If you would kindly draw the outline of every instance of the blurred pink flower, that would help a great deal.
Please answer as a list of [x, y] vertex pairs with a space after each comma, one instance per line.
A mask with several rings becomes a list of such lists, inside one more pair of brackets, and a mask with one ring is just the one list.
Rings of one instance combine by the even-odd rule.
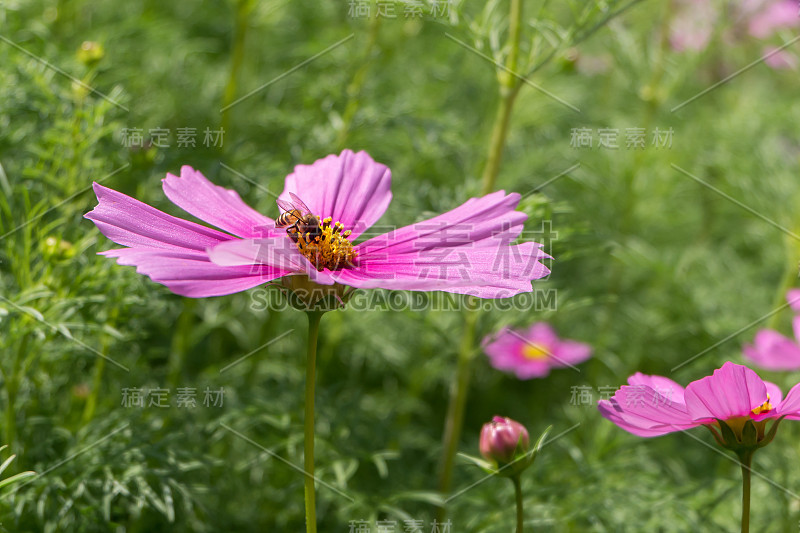
[[800, 9], [796, 0], [778, 0], [776, 1], [770, 1], [752, 16], [748, 22], [748, 30], [749, 34], [757, 38], [762, 39], [768, 38], [775, 34], [778, 29], [793, 27], [800, 25]]
[[702, 51], [708, 46], [714, 26], [719, 15], [716, 8], [711, 0], [681, 0], [677, 2], [676, 13], [670, 24], [669, 42], [672, 48], [679, 52], [688, 50], [695, 51]]
[[[790, 339], [778, 332], [770, 329], [764, 329], [757, 332], [752, 345], [745, 345], [743, 349], [744, 357], [758, 366], [768, 370], [800, 370], [800, 315], [796, 315], [792, 323], [795, 340]], [[790, 306], [796, 311], [800, 310], [800, 290], [794, 289], [787, 292], [787, 300]]]
[[368, 153], [345, 150], [339, 155], [330, 155], [310, 165], [298, 165], [286, 179], [281, 201], [292, 202], [296, 194], [315, 217], [323, 235], [295, 241], [271, 219], [248, 207], [235, 192], [212, 184], [201, 173], [188, 166], [181, 167], [180, 177], [170, 174], [163, 181], [164, 192], [170, 200], [190, 214], [222, 231], [171, 216], [119, 192], [94, 183], [99, 204], [87, 215], [108, 238], [126, 248], [108, 250], [101, 254], [116, 258], [119, 264], [136, 266], [138, 271], [183, 296], [202, 297], [232, 294], [284, 276], [305, 276], [318, 285], [427, 291], [438, 290], [487, 298], [508, 297], [532, 290], [531, 282], [550, 273], [540, 260], [548, 257], [535, 242], [510, 245], [521, 234], [526, 215], [515, 210], [521, 195], [499, 191], [480, 198], [472, 198], [459, 207], [431, 219], [375, 236], [355, 245], [354, 241], [383, 215], [391, 200], [389, 168], [372, 160]]
[[719, 443], [725, 442], [724, 435], [720, 435], [719, 421], [723, 421], [740, 440], [746, 421], [752, 421], [757, 431], [758, 443], [765, 439], [765, 428], [766, 420], [782, 418], [800, 419], [800, 384], [794, 386], [783, 400], [780, 388], [773, 384], [762, 381], [754, 371], [742, 365], [726, 362], [721, 368], [714, 371], [712, 375], [690, 383], [685, 389], [670, 379], [660, 376], [650, 376], [638, 373], [629, 377], [627, 386], [623, 386], [608, 400], [599, 400], [598, 408], [603, 416], [628, 432], [641, 437], [654, 437], [703, 425], [708, 426]]
[[[734, 31], [727, 36], [727, 41], [738, 41], [744, 34], [763, 40], [773, 37], [780, 29], [800, 26], [800, 8], [795, 0], [746, 0], [733, 5]], [[710, 0], [677, 0], [675, 14], [670, 25], [669, 41], [672, 48], [679, 52], [689, 50], [697, 52], [704, 50], [708, 45], [715, 26], [720, 20], [720, 5]], [[797, 58], [790, 52], [772, 47], [764, 49], [765, 63], [775, 69], [796, 69], [798, 64]]]
[[561, 340], [548, 324], [540, 322], [532, 325], [527, 332], [519, 332], [506, 328], [497, 333], [495, 337], [489, 336], [484, 339], [483, 346], [492, 366], [499, 370], [513, 373], [520, 379], [527, 379], [543, 377], [549, 374], [551, 368], [570, 366], [583, 362], [591, 356], [591, 346], [571, 340]]

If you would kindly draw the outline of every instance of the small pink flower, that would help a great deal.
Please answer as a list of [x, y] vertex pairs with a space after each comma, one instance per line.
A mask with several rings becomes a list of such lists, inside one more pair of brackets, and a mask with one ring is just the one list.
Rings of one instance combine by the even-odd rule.
[[717, 9], [710, 0], [682, 0], [677, 3], [676, 13], [670, 25], [669, 43], [675, 51], [682, 52], [688, 50], [696, 52], [704, 50], [708, 45], [718, 17]]
[[637, 373], [629, 378], [627, 386], [623, 386], [608, 400], [599, 400], [598, 408], [603, 416], [628, 432], [641, 437], [654, 437], [703, 425], [710, 429], [719, 443], [727, 446], [735, 443], [726, 442], [719, 421], [724, 422], [741, 442], [743, 429], [749, 420], [755, 425], [757, 442], [763, 446], [771, 436], [765, 433], [766, 420], [783, 418], [800, 419], [800, 384], [793, 387], [784, 400], [779, 388], [771, 383], [762, 381], [755, 372], [744, 366], [726, 362], [721, 368], [714, 371], [712, 375], [690, 383], [685, 389], [670, 379], [660, 376], [649, 376]]
[[339, 155], [330, 155], [310, 165], [298, 165], [287, 178], [280, 199], [284, 204], [293, 201], [292, 193], [301, 199], [319, 223], [321, 235], [305, 234], [291, 238], [285, 228], [277, 228], [274, 220], [248, 207], [235, 192], [212, 184], [201, 173], [186, 165], [178, 176], [168, 174], [162, 186], [168, 198], [185, 211], [219, 230], [168, 215], [128, 196], [94, 183], [99, 205], [87, 215], [108, 238], [126, 248], [109, 250], [102, 255], [116, 258], [119, 264], [136, 266], [138, 271], [178, 294], [191, 297], [217, 296], [243, 291], [275, 279], [309, 280], [318, 286], [326, 286], [427, 291], [438, 290], [487, 298], [501, 298], [532, 291], [531, 282], [550, 273], [540, 261], [548, 257], [537, 243], [510, 244], [521, 234], [526, 215], [515, 210], [521, 195], [501, 191], [467, 201], [463, 205], [434, 218], [356, 242], [382, 216], [391, 202], [390, 170], [365, 153], [346, 150]]
[[523, 425], [507, 417], [494, 416], [491, 422], [483, 425], [480, 436], [480, 452], [486, 459], [503, 465], [512, 462], [519, 455], [527, 452], [530, 446], [529, 433]]
[[490, 336], [485, 338], [483, 342], [484, 350], [490, 359], [490, 363], [499, 370], [514, 373], [520, 379], [528, 379], [546, 376], [552, 367], [572, 366], [588, 359], [591, 355], [591, 346], [571, 340], [561, 340], [547, 323], [534, 323], [527, 332], [518, 332], [507, 328], [500, 331], [494, 340]]
[[[800, 370], [800, 314], [793, 318], [793, 331], [796, 340], [790, 339], [775, 330], [764, 329], [757, 332], [752, 345], [746, 345], [743, 349], [744, 357], [758, 366], [768, 370]], [[787, 299], [790, 305], [796, 312], [800, 303], [800, 290], [794, 289], [787, 292]]]

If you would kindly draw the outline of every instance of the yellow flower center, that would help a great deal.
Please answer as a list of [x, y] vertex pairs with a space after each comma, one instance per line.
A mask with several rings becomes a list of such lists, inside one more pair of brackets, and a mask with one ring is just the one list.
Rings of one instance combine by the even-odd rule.
[[523, 349], [523, 356], [528, 359], [537, 360], [547, 359], [550, 355], [550, 351], [546, 349], [542, 344], [530, 343], [526, 343]]
[[773, 407], [769, 400], [770, 400], [770, 397], [768, 393], [767, 395], [767, 399], [763, 404], [756, 408], [752, 410], [752, 414], [757, 415], [762, 413], [763, 412], [769, 411], [773, 409]]
[[320, 230], [316, 236], [309, 233], [298, 235], [297, 246], [299, 250], [314, 266], [319, 272], [326, 268], [330, 270], [337, 270], [347, 267], [352, 266], [357, 254], [348, 238], [351, 233], [351, 230], [343, 231], [343, 225], [339, 222], [331, 224], [333, 218], [327, 217], [319, 224]]

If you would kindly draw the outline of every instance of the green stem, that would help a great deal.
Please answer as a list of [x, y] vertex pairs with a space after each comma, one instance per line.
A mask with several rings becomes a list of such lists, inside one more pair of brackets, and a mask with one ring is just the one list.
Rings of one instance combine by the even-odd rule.
[[[85, 425], [94, 418], [99, 395], [103, 384], [104, 369], [106, 362], [105, 358], [101, 357], [96, 359], [92, 384], [87, 399], [82, 416], [82, 421]], [[101, 353], [106, 355], [113, 341], [112, 337], [107, 334], [103, 336], [101, 347]], [[119, 309], [115, 308], [109, 313], [108, 324], [115, 325], [117, 321], [119, 313]], [[120, 297], [120, 288], [114, 289], [113, 297]]]
[[521, 84], [516, 74], [518, 62], [523, 0], [511, 0], [509, 19], [510, 20], [508, 45], [509, 53], [505, 66], [499, 76], [500, 84], [500, 97], [490, 141], [487, 162], [482, 178], [484, 195], [491, 193], [494, 189], [508, 132], [512, 109]]
[[507, 68], [512, 72], [506, 72], [509, 79], [508, 86], [512, 86], [517, 81], [512, 73], [516, 72], [518, 64], [519, 46], [521, 28], [522, 10], [523, 0], [511, 0], [510, 10], [509, 35], [509, 44], [511, 46], [507, 63]]
[[[439, 492], [443, 494], [448, 494], [451, 486], [454, 461], [461, 435], [471, 372], [471, 363], [474, 354], [473, 345], [473, 339], [478, 313], [469, 310], [465, 320], [464, 334], [461, 344], [456, 372], [456, 378], [452, 384], [451, 388], [443, 440], [443, 452], [440, 465]], [[442, 506], [439, 510], [439, 521], [443, 523], [446, 513], [446, 508]]]
[[513, 484], [514, 484], [516, 501], [516, 518], [517, 524], [516, 533], [523, 533], [524, 524], [523, 501], [522, 494], [520, 476], [516, 475], [510, 478]]
[[195, 310], [198, 300], [191, 298], [182, 298], [183, 308], [179, 316], [176, 329], [174, 331], [171, 344], [171, 351], [168, 363], [168, 382], [171, 388], [178, 388], [180, 385], [180, 380], [184, 365], [185, 358], [191, 346], [194, 317]]
[[305, 394], [304, 430], [304, 453], [305, 491], [306, 533], [316, 533], [315, 485], [314, 474], [314, 412], [316, 357], [319, 327], [323, 312], [317, 311], [307, 311], [309, 328], [308, 334]]
[[5, 413], [5, 422], [6, 426], [5, 437], [5, 442], [9, 447], [14, 448], [17, 435], [16, 410], [16, 402], [20, 379], [20, 369], [24, 358], [28, 349], [29, 334], [25, 333], [23, 335], [14, 358], [11, 371], [7, 376], [6, 383], [7, 402]]
[[482, 195], [488, 194], [494, 190], [496, 179], [498, 175], [507, 136], [513, 106], [519, 87], [503, 91], [497, 110], [496, 116], [490, 141], [487, 163], [482, 178], [483, 182]]
[[741, 530], [742, 533], [749, 533], [750, 509], [751, 468], [753, 451], [747, 451], [740, 454], [740, 459], [742, 471], [743, 484], [742, 501], [742, 507]]
[[[98, 358], [95, 363], [94, 374], [92, 383], [82, 416], [82, 422], [85, 424], [93, 419], [95, 412], [100, 389], [103, 383], [103, 376], [105, 364], [105, 358]], [[107, 353], [107, 343], [104, 341], [101, 353]]]
[[238, 76], [242, 66], [244, 57], [246, 36], [248, 27], [250, 20], [250, 14], [254, 5], [253, 0], [238, 0], [237, 4], [236, 19], [230, 74], [223, 95], [223, 107], [222, 126], [223, 130], [229, 130], [229, 107], [235, 99], [237, 88]]

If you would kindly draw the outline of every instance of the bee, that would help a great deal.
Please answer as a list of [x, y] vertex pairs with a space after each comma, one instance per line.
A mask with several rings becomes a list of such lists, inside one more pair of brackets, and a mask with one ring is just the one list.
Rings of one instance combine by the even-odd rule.
[[290, 201], [286, 201], [281, 199], [277, 199], [277, 204], [283, 211], [279, 217], [274, 221], [277, 228], [286, 228], [287, 233], [296, 244], [302, 235], [307, 242], [311, 242], [323, 234], [319, 223], [319, 219], [315, 216], [299, 197], [289, 192]]

